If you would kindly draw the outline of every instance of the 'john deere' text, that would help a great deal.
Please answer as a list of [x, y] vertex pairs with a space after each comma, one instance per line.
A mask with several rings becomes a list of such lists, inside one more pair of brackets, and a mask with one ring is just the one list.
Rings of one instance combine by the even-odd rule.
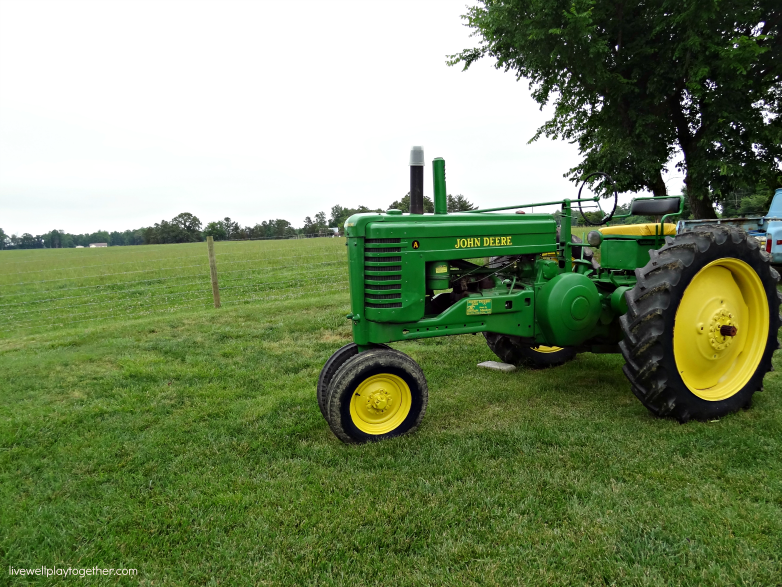
[[512, 246], [511, 236], [505, 236], [503, 237], [482, 237], [466, 238], [456, 239], [455, 249], [466, 248], [472, 248], [484, 246]]

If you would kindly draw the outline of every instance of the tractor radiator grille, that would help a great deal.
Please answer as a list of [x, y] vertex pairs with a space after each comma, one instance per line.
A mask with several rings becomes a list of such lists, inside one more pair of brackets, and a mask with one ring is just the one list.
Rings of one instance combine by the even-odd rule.
[[368, 299], [372, 300], [393, 299], [401, 299], [401, 293], [385, 294], [376, 294], [366, 293], [365, 296]]
[[[365, 266], [365, 271], [382, 272], [396, 272], [401, 271], [401, 265], [387, 266], [374, 266], [367, 263]], [[382, 259], [373, 259], [374, 262], [382, 262]]]
[[[366, 239], [365, 244], [365, 255], [364, 259], [365, 267], [365, 307], [379, 309], [402, 308], [401, 279], [402, 265], [397, 263], [402, 262], [401, 247], [383, 246], [388, 245], [401, 244], [401, 239], [385, 238], [387, 239]], [[399, 290], [393, 293], [388, 290]]]
[[393, 256], [373, 257], [365, 256], [365, 262], [401, 262], [401, 256]]

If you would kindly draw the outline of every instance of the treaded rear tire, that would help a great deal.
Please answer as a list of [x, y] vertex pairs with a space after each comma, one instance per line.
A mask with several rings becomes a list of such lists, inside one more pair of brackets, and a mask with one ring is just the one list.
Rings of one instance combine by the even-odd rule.
[[[772, 369], [772, 354], [779, 346], [777, 336], [781, 321], [779, 313], [781, 296], [776, 287], [780, 275], [769, 265], [769, 257], [745, 231], [724, 225], [706, 225], [665, 240], [667, 244], [657, 251], [652, 251], [648, 265], [636, 270], [637, 284], [626, 295], [628, 312], [619, 319], [625, 337], [619, 345], [626, 362], [623, 370], [631, 384], [633, 393], [656, 416], [677, 418], [682, 423], [692, 419], [702, 420], [720, 417], [750, 405], [753, 393], [761, 389], [764, 375]], [[711, 263], [726, 258], [738, 259], [749, 265], [758, 275], [769, 306], [769, 331], [761, 357], [747, 383], [726, 399], [706, 400], [692, 392], [680, 375], [674, 352], [674, 330], [677, 312], [685, 291], [699, 271]]]

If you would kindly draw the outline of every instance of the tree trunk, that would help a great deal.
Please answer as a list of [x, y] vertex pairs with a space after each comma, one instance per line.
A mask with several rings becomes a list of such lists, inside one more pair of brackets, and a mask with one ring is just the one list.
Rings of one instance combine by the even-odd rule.
[[703, 125], [693, 135], [690, 131], [688, 122], [682, 110], [683, 93], [670, 96], [671, 112], [677, 133], [677, 139], [683, 155], [686, 172], [685, 182], [688, 200], [694, 219], [716, 219], [717, 217], [713, 204], [709, 195], [709, 186], [702, 168], [708, 163], [702, 160], [703, 156], [698, 146], [705, 129]]
[[688, 171], [687, 176], [685, 179], [685, 184], [687, 188], [687, 197], [694, 219], [717, 219], [716, 212], [709, 196], [708, 189], [692, 178], [692, 174]]
[[658, 171], [653, 183], [650, 187], [654, 197], [663, 197], [668, 195], [666, 185], [663, 179], [661, 171]]
[[679, 141], [686, 168], [685, 183], [689, 205], [694, 219], [716, 219], [717, 217], [709, 192], [709, 187], [702, 169], [703, 163], [700, 159], [700, 153], [697, 147], [697, 138], [682, 139], [684, 133], [680, 128], [679, 135]]

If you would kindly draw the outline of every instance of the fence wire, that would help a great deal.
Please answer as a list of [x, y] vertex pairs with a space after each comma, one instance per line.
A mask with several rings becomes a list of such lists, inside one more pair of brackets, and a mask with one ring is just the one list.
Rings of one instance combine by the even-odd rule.
[[[163, 247], [156, 247], [153, 255], [139, 247], [112, 247], [102, 250], [101, 263], [87, 264], [76, 250], [49, 255], [44, 251], [30, 259], [0, 263], [0, 332], [4, 337], [89, 323], [131, 319], [182, 311], [218, 311], [214, 307], [207, 249], [205, 242], [179, 246], [167, 257]], [[226, 306], [292, 299], [347, 291], [347, 261], [344, 238], [319, 238], [315, 239], [288, 239], [272, 243], [267, 240], [215, 242], [215, 255], [221, 304]], [[24, 271], [5, 271], [24, 263]], [[24, 280], [35, 275], [42, 279]]]

